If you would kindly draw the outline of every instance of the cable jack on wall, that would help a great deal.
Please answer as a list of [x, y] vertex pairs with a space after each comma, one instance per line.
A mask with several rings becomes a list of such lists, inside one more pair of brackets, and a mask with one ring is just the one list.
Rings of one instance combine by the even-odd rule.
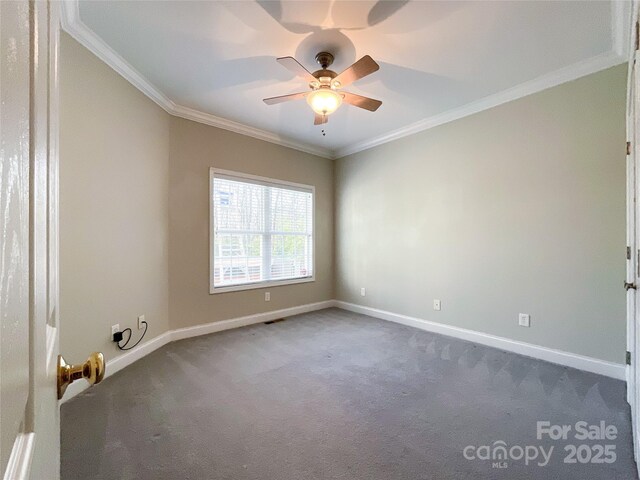
[[[132, 338], [132, 328], [126, 328], [120, 332], [115, 332], [113, 335], [113, 341], [117, 343], [118, 348], [121, 350], [130, 350], [137, 346], [142, 340], [147, 333], [148, 325], [147, 321], [141, 320], [140, 323], [144, 325], [144, 330], [141, 336], [136, 343], [128, 347], [128, 345]], [[123, 339], [123, 334], [128, 331], [128, 337], [125, 342], [124, 345], [120, 345], [120, 343]]]

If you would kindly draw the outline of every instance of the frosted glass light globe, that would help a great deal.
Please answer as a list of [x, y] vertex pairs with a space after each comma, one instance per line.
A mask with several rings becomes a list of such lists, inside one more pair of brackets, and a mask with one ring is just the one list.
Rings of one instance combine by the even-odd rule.
[[326, 88], [320, 88], [313, 91], [307, 96], [307, 101], [315, 113], [319, 115], [328, 115], [336, 111], [342, 102], [342, 96], [333, 90]]

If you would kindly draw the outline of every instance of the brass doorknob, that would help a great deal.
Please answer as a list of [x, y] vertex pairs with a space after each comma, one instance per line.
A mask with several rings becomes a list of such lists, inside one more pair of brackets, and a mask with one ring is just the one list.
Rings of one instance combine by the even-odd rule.
[[75, 381], [82, 378], [86, 379], [90, 385], [100, 383], [104, 377], [105, 367], [103, 354], [99, 352], [92, 353], [84, 364], [72, 365], [68, 365], [60, 354], [58, 357], [57, 384], [58, 399], [62, 398], [68, 386]]

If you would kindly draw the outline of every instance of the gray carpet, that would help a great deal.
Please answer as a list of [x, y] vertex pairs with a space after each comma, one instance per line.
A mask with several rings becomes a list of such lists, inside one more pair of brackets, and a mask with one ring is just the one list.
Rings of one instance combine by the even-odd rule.
[[[270, 325], [262, 324], [171, 343], [62, 405], [62, 479], [166, 479], [293, 480], [332, 479], [384, 480], [451, 479], [637, 479], [632, 453], [629, 411], [622, 382], [336, 309], [331, 309], [298, 316]], [[618, 433], [616, 440], [574, 440], [572, 432], [567, 441], [536, 440], [536, 421], [573, 425], [579, 421], [616, 426]], [[465, 446], [492, 446], [502, 440], [515, 456], [499, 468], [489, 460], [464, 458]], [[612, 463], [564, 463], [566, 444], [589, 445], [581, 453], [583, 461], [593, 451], [595, 460], [602, 459], [596, 445], [613, 445], [617, 460]], [[547, 466], [539, 466], [542, 456], [526, 465], [516, 446], [546, 449], [554, 448]], [[478, 448], [477, 455], [484, 458], [486, 451]]]

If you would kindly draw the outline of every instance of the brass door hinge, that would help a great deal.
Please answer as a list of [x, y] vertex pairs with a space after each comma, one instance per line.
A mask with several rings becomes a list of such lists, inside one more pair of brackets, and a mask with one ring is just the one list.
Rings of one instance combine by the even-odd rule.
[[631, 352], [627, 351], [626, 352], [626, 363], [627, 365], [631, 365]]
[[631, 249], [628, 245], [626, 248], [626, 258], [627, 260], [631, 260]]
[[631, 142], [627, 141], [626, 144], [626, 155], [630, 155], [631, 153]]

